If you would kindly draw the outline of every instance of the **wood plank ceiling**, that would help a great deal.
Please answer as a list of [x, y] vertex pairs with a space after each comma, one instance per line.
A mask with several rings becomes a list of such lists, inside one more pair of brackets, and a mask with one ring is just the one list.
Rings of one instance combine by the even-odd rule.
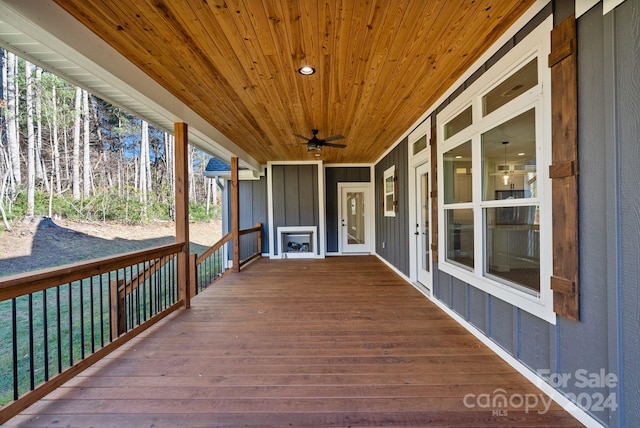
[[[53, 0], [180, 99], [258, 161], [320, 159], [332, 163], [369, 163], [381, 156], [507, 28], [533, 4], [533, 0], [172, 0]], [[347, 149], [324, 147], [318, 159], [294, 133], [311, 136], [310, 129], [319, 129], [319, 138], [342, 133]], [[310, 65], [318, 71], [313, 76], [301, 76], [296, 70], [303, 65]]]

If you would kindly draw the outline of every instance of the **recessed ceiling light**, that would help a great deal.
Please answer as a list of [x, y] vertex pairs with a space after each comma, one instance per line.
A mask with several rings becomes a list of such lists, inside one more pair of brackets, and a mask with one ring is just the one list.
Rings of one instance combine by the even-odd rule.
[[315, 69], [313, 67], [309, 66], [304, 66], [300, 68], [299, 67], [298, 71], [300, 74], [305, 75], [311, 75], [315, 73]]
[[526, 154], [523, 152], [519, 153], [518, 152], [518, 156], [523, 156]]
[[460, 159], [463, 157], [460, 155], [455, 156], [456, 159]]

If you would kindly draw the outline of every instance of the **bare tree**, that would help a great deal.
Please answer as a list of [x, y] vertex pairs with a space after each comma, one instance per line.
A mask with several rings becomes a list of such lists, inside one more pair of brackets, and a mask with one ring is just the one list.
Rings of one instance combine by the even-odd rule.
[[91, 193], [91, 182], [90, 143], [89, 103], [88, 98], [88, 93], [86, 90], [82, 90], [82, 108], [83, 134], [84, 135], [83, 142], [83, 198], [88, 199]]
[[150, 183], [150, 177], [149, 170], [150, 172], [149, 157], [149, 130], [148, 123], [142, 119], [139, 164], [139, 178], [140, 200], [142, 203], [143, 215], [146, 215], [146, 208]]
[[35, 66], [35, 80], [33, 81], [34, 93], [35, 117], [36, 124], [35, 149], [36, 162], [35, 166], [36, 170], [36, 178], [42, 181], [43, 184], [46, 191], [49, 191], [49, 183], [46, 177], [47, 170], [44, 161], [42, 146], [42, 68]]
[[16, 80], [17, 75], [16, 61], [17, 57], [12, 52], [7, 52], [7, 107], [6, 111], [7, 131], [7, 139], [13, 179], [16, 186], [20, 185], [21, 181], [20, 146], [19, 147], [17, 120], [16, 113], [18, 99], [17, 94], [18, 88]]
[[166, 132], [164, 133], [165, 149], [164, 147], [165, 159], [166, 175], [168, 180], [170, 184], [171, 189], [170, 200], [174, 200], [175, 191], [174, 168], [174, 136]]
[[195, 182], [194, 169], [193, 167], [195, 155], [195, 148], [189, 144], [188, 149], [188, 173], [189, 179], [188, 177], [189, 183], [188, 182], [189, 190], [189, 200], [197, 204], [197, 195], [195, 187]]
[[26, 94], [27, 133], [28, 140], [27, 155], [28, 163], [27, 167], [28, 171], [27, 178], [27, 207], [26, 216], [31, 218], [34, 214], [34, 206], [35, 184], [36, 173], [35, 168], [35, 136], [33, 114], [33, 89], [32, 66], [29, 62], [25, 62]]
[[52, 87], [52, 161], [52, 167], [56, 183], [56, 191], [59, 196], [62, 192], [61, 184], [60, 165], [59, 141], [58, 139], [58, 124], [57, 93], [56, 86], [55, 83]]
[[80, 132], [82, 91], [80, 88], [76, 88], [74, 118], [74, 138], [73, 142], [72, 175], [72, 180], [73, 198], [79, 201], [80, 197]]

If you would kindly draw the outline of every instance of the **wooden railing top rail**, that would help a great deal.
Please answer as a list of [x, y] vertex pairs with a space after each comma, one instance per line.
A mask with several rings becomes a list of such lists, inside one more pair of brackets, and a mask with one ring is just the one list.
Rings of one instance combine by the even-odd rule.
[[179, 252], [183, 249], [184, 243], [174, 243], [140, 251], [127, 253], [113, 257], [106, 257], [84, 262], [75, 263], [53, 268], [40, 270], [33, 273], [21, 274], [0, 278], [0, 302], [32, 293], [67, 283], [102, 274], [132, 265]]
[[239, 231], [239, 235], [243, 235], [256, 232], [260, 232], [262, 230], [262, 226], [261, 225], [250, 228], [242, 229]]
[[156, 258], [148, 261], [148, 263], [142, 271], [127, 282], [122, 284], [121, 288], [117, 289], [120, 291], [123, 291], [127, 294], [132, 292], [148, 279], [156, 272], [160, 270], [170, 259], [160, 259]]
[[[196, 263], [198, 265], [200, 264], [224, 245], [232, 239], [232, 234], [233, 233], [229, 232], [197, 258]], [[261, 232], [262, 228], [261, 224], [251, 228], [242, 229], [238, 232], [240, 236], [251, 233], [257, 232]]]
[[212, 254], [219, 249], [226, 243], [230, 241], [232, 237], [232, 233], [228, 233], [225, 235], [218, 241], [201, 255], [197, 258], [196, 263], [196, 264], [200, 264], [201, 263]]

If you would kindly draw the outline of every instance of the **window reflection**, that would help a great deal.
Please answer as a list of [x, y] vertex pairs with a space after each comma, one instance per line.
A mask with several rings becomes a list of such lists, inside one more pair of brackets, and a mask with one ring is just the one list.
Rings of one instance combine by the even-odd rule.
[[474, 267], [474, 240], [473, 209], [449, 209], [445, 211], [446, 217], [446, 250], [447, 260], [472, 268]]
[[444, 200], [445, 204], [454, 203], [472, 202], [472, 157], [471, 140], [445, 153], [443, 161], [444, 189]]
[[485, 273], [489, 276], [499, 279], [511, 285], [515, 284], [526, 291], [540, 292], [540, 248], [539, 225], [539, 206], [510, 206], [512, 207], [485, 208], [485, 233], [486, 237], [485, 256]]
[[483, 200], [500, 200], [518, 198], [537, 198], [537, 176], [536, 153], [535, 124], [535, 109], [531, 109], [482, 134], [482, 156]]

